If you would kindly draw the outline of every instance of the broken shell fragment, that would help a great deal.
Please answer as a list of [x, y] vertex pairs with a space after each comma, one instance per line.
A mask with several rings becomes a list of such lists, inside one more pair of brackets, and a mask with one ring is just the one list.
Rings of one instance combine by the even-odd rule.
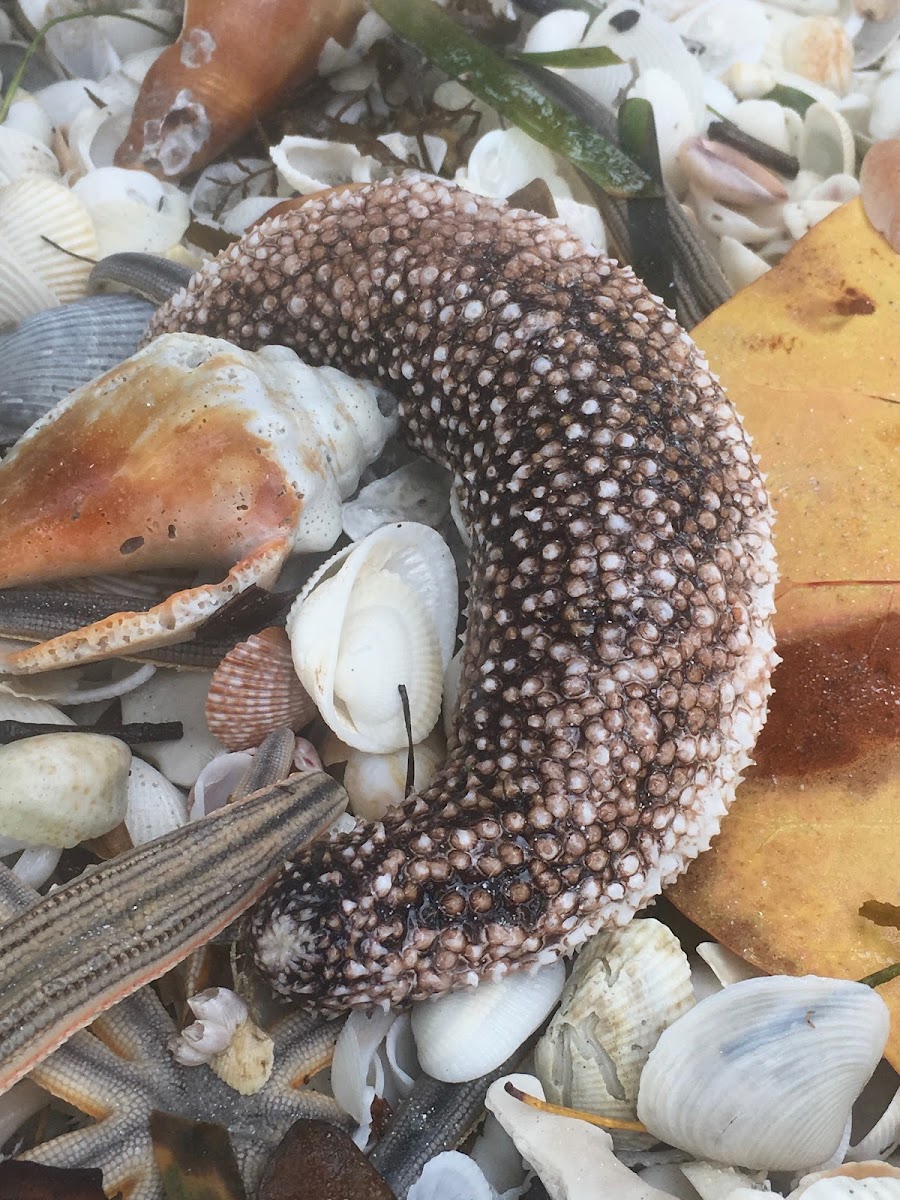
[[0, 467], [4, 501], [0, 514], [0, 587], [64, 577], [198, 564], [232, 568], [225, 581], [182, 591], [145, 613], [123, 613], [5, 658], [2, 668], [11, 673], [29, 673], [180, 641], [231, 598], [252, 584], [270, 587], [290, 550], [329, 548], [341, 531], [341, 499], [355, 489], [362, 469], [379, 455], [392, 425], [380, 412], [377, 387], [354, 382], [332, 368], [310, 368], [285, 347], [267, 347], [253, 354], [221, 340], [186, 334], [161, 336], [139, 353], [69, 396], [22, 438]]
[[703, 1000], [663, 1032], [641, 1075], [637, 1107], [638, 1117], [656, 1137], [697, 1157], [748, 1168], [795, 1170], [826, 1162], [839, 1146], [853, 1104], [881, 1057], [889, 1029], [889, 1009], [875, 991], [861, 984], [827, 978], [774, 976], [738, 982]]
[[900, 253], [900, 139], [892, 139], [875, 144], [868, 152], [863, 161], [859, 179], [863, 208], [871, 224], [883, 235], [894, 250]]
[[541, 1084], [534, 1076], [515, 1074], [500, 1078], [490, 1086], [484, 1105], [499, 1121], [512, 1138], [523, 1157], [534, 1169], [553, 1200], [671, 1200], [670, 1194], [646, 1184], [614, 1155], [612, 1139], [606, 1131], [577, 1118], [549, 1113], [535, 1109], [507, 1090], [507, 1084], [527, 1095], [544, 1100]]
[[285, 726], [296, 731], [311, 721], [316, 714], [315, 705], [301, 684], [294, 669], [288, 637], [283, 629], [271, 626], [237, 645], [224, 657], [213, 675], [205, 707], [208, 728], [229, 751], [242, 750], [260, 745], [268, 733]]
[[400, 685], [407, 690], [412, 743], [419, 742], [430, 732], [440, 713], [443, 674], [452, 654], [458, 611], [457, 579], [452, 554], [441, 536], [427, 526], [408, 522], [382, 527], [347, 550], [339, 552], [314, 575], [291, 609], [287, 624], [296, 671], [329, 728], [347, 744], [372, 753], [387, 753], [406, 747], [408, 740]]
[[495, 982], [483, 982], [472, 991], [453, 992], [415, 1005], [412, 1011], [412, 1029], [421, 1066], [433, 1078], [446, 1082], [463, 1082], [478, 1078], [500, 1066], [540, 1025], [559, 1000], [565, 980], [565, 963], [560, 960], [531, 972], [520, 971], [507, 974]]
[[187, 0], [183, 27], [177, 41], [163, 52], [146, 74], [127, 135], [115, 156], [116, 166], [142, 167], [171, 180], [203, 167], [251, 128], [287, 90], [313, 75], [322, 49], [330, 37], [346, 44], [366, 6], [359, 0], [334, 0], [327, 5], [310, 0], [245, 1], [237, 5], [215, 0]]
[[83, 840], [105, 834], [124, 819], [127, 807], [127, 784], [131, 753], [127, 745], [115, 738], [91, 733], [63, 732], [35, 736], [0, 747], [0, 835], [24, 845], [46, 845], [62, 848], [73, 847]]
[[689, 962], [672, 931], [653, 918], [636, 920], [621, 929], [596, 934], [579, 954], [557, 1011], [535, 1050], [535, 1068], [550, 1100], [574, 1109], [634, 1122], [640, 1075], [649, 1055], [665, 1029], [694, 1006]]

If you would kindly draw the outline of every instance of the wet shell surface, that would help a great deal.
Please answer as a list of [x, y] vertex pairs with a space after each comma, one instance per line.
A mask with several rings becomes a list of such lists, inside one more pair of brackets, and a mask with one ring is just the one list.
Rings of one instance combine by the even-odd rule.
[[638, 1117], [656, 1137], [697, 1157], [748, 1168], [795, 1170], [826, 1162], [839, 1146], [853, 1104], [881, 1057], [889, 1029], [889, 1010], [875, 991], [858, 983], [810, 976], [799, 978], [778, 976], [741, 981], [703, 1000], [662, 1034], [641, 1075], [637, 1107]]
[[373, 753], [388, 753], [406, 746], [408, 739], [399, 685], [408, 691], [412, 743], [420, 742], [430, 731], [440, 714], [443, 674], [452, 654], [458, 607], [457, 577], [451, 553], [442, 537], [427, 526], [411, 522], [381, 527], [348, 550], [340, 552], [314, 576], [291, 610], [287, 624], [296, 671], [329, 728], [349, 745]]
[[565, 963], [559, 960], [534, 971], [509, 974], [495, 982], [483, 982], [473, 991], [454, 992], [416, 1005], [412, 1011], [412, 1027], [421, 1066], [432, 1077], [445, 1082], [463, 1082], [477, 1078], [501, 1065], [540, 1025], [559, 1000], [565, 980]]
[[653, 918], [636, 920], [624, 928], [596, 934], [578, 956], [557, 1011], [535, 1050], [535, 1069], [549, 1099], [565, 1106], [623, 1120], [634, 1120], [640, 1076], [649, 1055], [664, 1030], [694, 1006], [689, 963], [671, 929]]
[[112, 737], [83, 732], [63, 732], [36, 736], [0, 747], [0, 835], [26, 845], [46, 845], [62, 848], [73, 847], [84, 839], [103, 835], [124, 819], [127, 806], [127, 784], [131, 753], [124, 743]]
[[13, 442], [69, 393], [116, 365], [136, 352], [154, 310], [154, 304], [134, 296], [108, 295], [89, 297], [26, 317], [14, 331], [0, 335], [0, 441]]
[[258, 746], [269, 732], [282, 727], [298, 730], [315, 717], [315, 706], [297, 677], [293, 665], [289, 640], [283, 629], [272, 627], [263, 630], [237, 645], [225, 656], [213, 675], [205, 707], [208, 728], [228, 750], [241, 750]]

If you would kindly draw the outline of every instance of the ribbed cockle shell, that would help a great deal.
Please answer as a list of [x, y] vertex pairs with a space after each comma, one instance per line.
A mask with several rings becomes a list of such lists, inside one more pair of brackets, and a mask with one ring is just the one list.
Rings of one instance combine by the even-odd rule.
[[289, 641], [283, 629], [272, 627], [253, 635], [233, 648], [223, 659], [212, 678], [206, 704], [206, 716], [209, 729], [231, 752], [259, 746], [269, 732], [284, 726], [298, 731], [316, 715], [315, 706], [300, 682], [294, 669]]
[[340, 552], [315, 575], [292, 608], [287, 624], [296, 671], [330, 729], [349, 745], [368, 752], [385, 753], [405, 747], [408, 739], [399, 685], [404, 685], [408, 694], [412, 743], [420, 742], [434, 726], [440, 711], [443, 673], [451, 658], [458, 611], [458, 585], [453, 558], [443, 538], [431, 528], [410, 521], [380, 528], [348, 550]]

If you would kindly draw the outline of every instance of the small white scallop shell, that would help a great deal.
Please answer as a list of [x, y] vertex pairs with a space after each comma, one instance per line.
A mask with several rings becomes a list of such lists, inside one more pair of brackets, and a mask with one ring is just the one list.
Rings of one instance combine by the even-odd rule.
[[0, 189], [0, 228], [5, 249], [13, 254], [24, 270], [33, 274], [62, 302], [85, 296], [92, 263], [98, 256], [98, 246], [92, 221], [84, 206], [66, 185], [42, 176], [28, 175]]
[[127, 786], [127, 808], [124, 821], [132, 842], [137, 847], [187, 823], [187, 803], [185, 794], [148, 763], [136, 757], [132, 757]]
[[638, 919], [621, 929], [596, 934], [577, 957], [558, 1010], [535, 1049], [535, 1068], [549, 1099], [564, 1106], [622, 1120], [634, 1120], [640, 1073], [663, 1031], [694, 1005], [689, 963], [675, 935], [658, 920]]
[[287, 623], [296, 672], [329, 728], [349, 745], [374, 753], [388, 753], [406, 746], [407, 736], [399, 685], [407, 687], [413, 744], [425, 739], [440, 713], [443, 674], [452, 654], [458, 611], [458, 586], [452, 554], [441, 536], [426, 526], [408, 522], [383, 527], [333, 558], [314, 575], [291, 609]]
[[565, 963], [560, 959], [533, 972], [519, 971], [508, 974], [496, 982], [483, 982], [473, 991], [454, 992], [417, 1004], [412, 1011], [412, 1027], [422, 1068], [434, 1078], [447, 1082], [461, 1082], [475, 1079], [502, 1064], [540, 1025], [559, 1000], [565, 980]]
[[860, 984], [835, 979], [775, 976], [738, 982], [703, 1000], [664, 1032], [651, 1054], [641, 1076], [637, 1107], [638, 1117], [655, 1136], [697, 1157], [738, 1166], [774, 1170], [796, 1170], [826, 1161], [840, 1144], [853, 1103], [880, 1059], [889, 1029], [889, 1010], [875, 991]]
[[587, 27], [589, 16], [586, 11], [562, 8], [558, 9], [537, 20], [528, 33], [524, 47], [525, 51], [531, 53], [543, 53], [573, 48], [579, 44]]
[[[389, 807], [401, 804], [405, 798], [408, 750], [404, 748], [388, 754], [373, 754], [350, 747], [333, 735], [329, 735], [321, 747], [322, 761], [325, 766], [345, 762], [342, 784], [349, 797], [349, 809], [355, 816], [367, 821], [379, 821]], [[413, 747], [414, 763], [414, 790], [420, 794], [428, 787], [446, 756], [446, 742], [437, 727], [427, 738]]]

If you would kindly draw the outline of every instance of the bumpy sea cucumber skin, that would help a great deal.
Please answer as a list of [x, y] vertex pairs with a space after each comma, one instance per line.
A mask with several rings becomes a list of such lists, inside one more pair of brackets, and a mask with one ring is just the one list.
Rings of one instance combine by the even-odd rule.
[[774, 655], [770, 625], [775, 575], [769, 500], [740, 420], [692, 341], [641, 283], [557, 223], [430, 179], [405, 179], [318, 198], [252, 232], [199, 273], [156, 317], [153, 332], [188, 330], [230, 338], [247, 347], [281, 341], [315, 364], [328, 363], [392, 387], [410, 444], [453, 470], [473, 540], [468, 628], [458, 727], [445, 765], [431, 789], [384, 819], [314, 848], [293, 864], [255, 912], [251, 935], [257, 962], [276, 988], [327, 1010], [417, 999], [567, 954], [601, 926], [624, 923], [681, 872], [715, 835], [763, 722]]

